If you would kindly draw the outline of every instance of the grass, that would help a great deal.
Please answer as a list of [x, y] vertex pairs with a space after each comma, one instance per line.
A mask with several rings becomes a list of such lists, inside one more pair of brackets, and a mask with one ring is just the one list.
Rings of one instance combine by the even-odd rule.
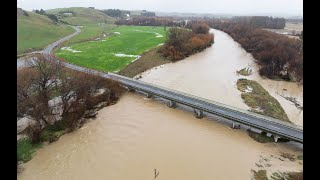
[[33, 51], [40, 50], [44, 48], [51, 43], [54, 42], [60, 38], [66, 36], [70, 34], [75, 31], [70, 27], [59, 23], [57, 24], [53, 22], [46, 16], [37, 14], [32, 12], [28, 12], [29, 16], [19, 15], [17, 17], [17, 54], [20, 54]]
[[66, 125], [65, 121], [61, 120], [59, 122], [58, 120], [55, 124], [46, 126], [45, 129], [41, 132], [40, 139], [43, 143], [45, 141], [53, 142], [59, 139], [62, 135], [66, 133]]
[[38, 144], [34, 145], [31, 143], [31, 139], [27, 138], [23, 138], [25, 139], [19, 139], [21, 140], [17, 141], [17, 160], [20, 161], [27, 162], [32, 159], [32, 154], [34, 153], [37, 148], [41, 147], [41, 144]]
[[162, 57], [160, 53], [157, 52], [159, 48], [157, 47], [156, 47], [147, 52], [143, 53], [140, 58], [127, 66], [119, 72], [119, 74], [124, 76], [132, 78], [137, 75], [145, 71], [154, 67], [159, 66], [163, 64], [170, 63], [171, 61]]
[[[67, 23], [74, 25], [96, 24], [101, 23], [113, 23], [115, 20], [115, 18], [113, 18], [95, 9], [88, 8], [82, 7], [72, 7], [70, 8], [60, 8], [48, 10], [46, 10], [47, 13], [54, 14], [59, 16], [61, 20]], [[58, 13], [61, 12], [65, 12], [67, 11], [72, 11], [74, 15], [70, 16], [64, 16]]]
[[247, 76], [251, 75], [252, 71], [252, 69], [248, 67], [246, 67], [238, 71], [237, 72], [237, 73], [243, 76]]
[[[290, 122], [285, 112], [278, 101], [273, 97], [259, 84], [255, 81], [244, 79], [239, 79], [237, 82], [237, 86], [239, 90], [243, 92], [241, 95], [242, 99], [243, 99], [245, 104], [252, 108], [251, 111], [265, 115], [271, 117], [282, 120], [283, 121]], [[252, 92], [245, 92], [248, 86], [252, 88]], [[261, 110], [257, 110], [258, 107]]]
[[272, 137], [268, 137], [265, 133], [260, 133], [262, 134], [254, 132], [250, 130], [248, 130], [248, 132], [249, 136], [258, 142], [263, 143], [273, 142], [274, 141]]
[[[113, 54], [120, 54], [133, 55], [137, 56], [150, 49], [165, 41], [165, 30], [161, 27], [139, 26], [120, 26], [111, 30], [111, 32], [118, 32], [121, 34], [114, 34], [110, 36], [102, 39], [106, 41], [97, 40], [99, 41], [93, 41], [78, 43], [70, 46], [70, 48], [82, 52], [75, 53], [61, 49], [56, 52], [56, 56], [77, 65], [108, 72], [117, 72], [132, 62], [136, 57], [118, 57]], [[161, 34], [164, 37], [156, 37], [157, 33]]]
[[295, 161], [295, 159], [294, 155], [293, 155], [289, 153], [281, 153], [280, 155], [281, 157], [289, 159], [291, 161]]
[[254, 180], [268, 180], [266, 170], [260, 170], [257, 172], [253, 170], [254, 174]]
[[81, 33], [76, 36], [75, 36], [63, 44], [66, 45], [82, 42], [95, 39], [100, 36], [104, 33], [106, 33], [112, 29], [113, 28], [115, 28], [115, 25], [111, 24], [86, 24], [81, 27]]
[[277, 172], [273, 172], [271, 178], [274, 180], [285, 180], [283, 179], [288, 180], [303, 180], [303, 172], [283, 172], [285, 173]]
[[298, 155], [297, 158], [299, 160], [303, 160], [303, 155]]

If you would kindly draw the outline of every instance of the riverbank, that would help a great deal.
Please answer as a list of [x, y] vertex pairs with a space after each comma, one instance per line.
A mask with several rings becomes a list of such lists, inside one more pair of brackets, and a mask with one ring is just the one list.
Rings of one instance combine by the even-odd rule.
[[128, 77], [132, 78], [139, 74], [144, 72], [150, 69], [167, 63], [169, 63], [173, 62], [165, 58], [158, 52], [159, 48], [160, 47], [156, 47], [144, 53], [142, 53], [140, 58], [135, 61], [131, 63], [119, 72], [118, 74]]

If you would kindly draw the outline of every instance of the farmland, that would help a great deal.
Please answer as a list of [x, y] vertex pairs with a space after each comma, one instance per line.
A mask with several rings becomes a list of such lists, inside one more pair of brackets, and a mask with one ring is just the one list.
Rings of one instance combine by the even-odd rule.
[[119, 26], [114, 28], [104, 35], [104, 37], [90, 41], [75, 44], [62, 48], [56, 52], [56, 56], [77, 65], [91, 68], [103, 71], [113, 72], [117, 72], [129, 64], [141, 54], [146, 51], [164, 42], [165, 40], [165, 32], [163, 27], [135, 26]]

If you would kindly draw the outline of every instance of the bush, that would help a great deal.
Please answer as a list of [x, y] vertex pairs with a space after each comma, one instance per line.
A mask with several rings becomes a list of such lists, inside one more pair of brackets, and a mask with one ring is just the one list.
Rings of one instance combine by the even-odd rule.
[[168, 33], [168, 38], [165, 43], [163, 47], [159, 49], [159, 51], [163, 56], [168, 58], [174, 61], [183, 59], [188, 56], [200, 51], [211, 45], [214, 41], [214, 37], [213, 35], [208, 33], [209, 29], [208, 25], [201, 23], [197, 23], [199, 24], [193, 24], [192, 27], [192, 31], [188, 30], [189, 29], [177, 28], [170, 28], [169, 32]]
[[17, 161], [21, 161], [26, 162], [32, 159], [32, 153], [38, 148], [42, 146], [39, 144], [32, 144], [32, 141], [30, 139], [26, 138], [25, 139], [21, 139], [18, 141], [17, 142]]

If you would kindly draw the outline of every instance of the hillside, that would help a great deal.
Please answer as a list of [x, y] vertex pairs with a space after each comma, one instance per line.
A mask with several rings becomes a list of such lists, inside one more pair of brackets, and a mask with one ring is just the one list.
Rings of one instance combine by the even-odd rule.
[[115, 19], [95, 9], [90, 8], [78, 7], [74, 7], [70, 8], [60, 8], [48, 10], [45, 11], [49, 14], [54, 14], [60, 17], [61, 20], [70, 24], [75, 25], [93, 24], [102, 23], [112, 23], [116, 20]]
[[25, 11], [20, 8], [17, 8], [17, 54], [21, 54], [24, 53], [43, 49], [44, 47], [60, 38], [72, 33], [73, 29], [70, 27], [63, 24], [53, 22], [47, 16], [38, 14], [31, 12]]

